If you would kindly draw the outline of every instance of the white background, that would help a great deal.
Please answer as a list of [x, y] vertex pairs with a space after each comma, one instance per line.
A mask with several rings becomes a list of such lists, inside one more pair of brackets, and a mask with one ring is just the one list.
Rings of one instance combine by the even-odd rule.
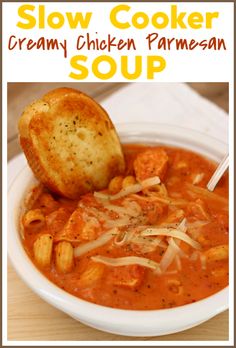
[[[76, 43], [78, 35], [84, 35], [88, 32], [94, 37], [106, 38], [108, 33], [119, 38], [133, 37], [137, 44], [137, 51], [119, 51], [115, 50], [110, 53], [117, 62], [117, 72], [112, 81], [125, 81], [120, 72], [120, 55], [129, 55], [130, 72], [134, 63], [133, 55], [143, 55], [143, 69], [142, 76], [137, 81], [146, 81], [146, 55], [162, 55], [166, 61], [166, 68], [160, 73], [155, 74], [155, 81], [210, 81], [218, 82], [229, 81], [232, 75], [233, 67], [233, 3], [176, 3], [179, 12], [185, 12], [189, 14], [196, 11], [201, 12], [204, 16], [205, 12], [219, 12], [219, 17], [212, 20], [212, 29], [170, 29], [170, 24], [167, 28], [158, 30], [151, 25], [144, 29], [137, 29], [133, 27], [123, 30], [115, 28], [111, 23], [109, 18], [111, 9], [119, 3], [30, 3], [35, 5], [35, 11], [30, 13], [38, 20], [38, 5], [45, 5], [46, 18], [51, 12], [59, 11], [64, 14], [68, 12], [93, 12], [88, 29], [70, 29], [66, 20], [64, 26], [60, 29], [51, 29], [46, 25], [46, 29], [39, 29], [37, 25], [32, 30], [20, 29], [16, 25], [19, 20], [25, 21], [18, 16], [18, 9], [22, 3], [3, 3], [3, 51], [4, 65], [3, 76], [8, 81], [39, 81], [43, 82], [58, 81], [76, 81], [69, 77], [69, 73], [73, 70], [70, 66], [70, 58], [75, 55], [88, 55], [86, 66], [90, 67], [94, 57], [108, 53], [104, 51], [96, 51], [76, 50]], [[179, 50], [164, 51], [148, 50], [145, 38], [151, 32], [158, 32], [159, 36], [194, 39], [199, 41], [213, 37], [224, 38], [227, 49], [218, 51], [196, 49], [191, 51]], [[7, 48], [10, 35], [20, 38], [26, 38], [36, 40], [43, 36], [48, 39], [55, 38], [61, 40], [67, 38], [68, 50], [68, 59], [63, 58], [63, 51], [43, 51], [34, 49], [30, 51], [15, 49], [10, 52]], [[141, 11], [145, 12], [150, 18], [156, 12], [166, 12], [169, 16], [171, 3], [143, 3], [129, 3], [132, 9], [128, 12], [121, 12], [118, 18], [124, 21], [130, 21], [134, 13]], [[88, 81], [101, 81], [90, 72]]]

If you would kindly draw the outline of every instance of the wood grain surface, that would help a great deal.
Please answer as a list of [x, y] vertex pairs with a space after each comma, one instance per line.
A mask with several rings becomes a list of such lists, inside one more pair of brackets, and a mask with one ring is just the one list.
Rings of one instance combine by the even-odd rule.
[[[175, 334], [149, 338], [145, 338], [128, 337], [106, 333], [91, 328], [71, 318], [48, 304], [31, 291], [20, 279], [10, 264], [8, 266], [8, 340], [21, 341], [35, 340], [36, 341], [48, 340], [57, 341], [61, 340], [70, 341], [135, 341], [139, 340], [148, 341], [160, 341], [167, 340], [171, 341], [186, 340], [194, 341], [205, 340], [228, 340], [228, 311], [224, 312], [204, 323], [191, 329]], [[17, 121], [24, 106], [48, 90], [63, 85], [72, 86], [82, 90], [100, 101], [106, 96], [113, 93], [118, 88], [122, 88], [122, 84], [104, 83], [62, 84], [54, 83], [49, 85], [45, 84], [38, 84], [19, 83], [8, 85], [8, 159], [12, 158], [21, 151], [18, 144], [17, 135]], [[228, 84], [224, 83], [192, 83], [189, 85], [202, 95], [211, 100], [228, 112]]]

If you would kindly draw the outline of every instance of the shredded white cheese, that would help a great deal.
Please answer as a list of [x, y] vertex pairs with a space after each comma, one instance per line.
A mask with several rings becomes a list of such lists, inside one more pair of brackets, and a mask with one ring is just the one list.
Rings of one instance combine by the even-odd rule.
[[165, 272], [167, 269], [171, 264], [175, 258], [177, 252], [173, 247], [171, 244], [169, 244], [160, 262], [160, 267], [162, 272]]
[[185, 217], [180, 224], [178, 226], [178, 230], [182, 231], [184, 233], [188, 232], [187, 231], [187, 221]]
[[91, 257], [93, 261], [102, 263], [108, 266], [116, 267], [123, 266], [134, 265], [138, 265], [153, 269], [159, 273], [161, 273], [159, 264], [153, 260], [141, 257], [134, 256], [130, 256], [117, 258], [112, 258], [106, 257], [99, 255]]
[[195, 241], [186, 234], [181, 231], [177, 229], [165, 228], [149, 228], [141, 232], [141, 235], [146, 236], [164, 236], [176, 238], [181, 240], [192, 246], [193, 248], [197, 249], [201, 249], [201, 245], [196, 241]]
[[74, 256], [77, 257], [78, 257], [92, 250], [102, 246], [112, 239], [115, 236], [119, 233], [118, 229], [115, 228], [115, 229], [110, 230], [107, 232], [103, 234], [98, 238], [95, 240], [83, 244], [78, 246], [79, 247], [74, 248]]
[[178, 254], [182, 256], [186, 256], [186, 254], [184, 252], [174, 240], [171, 236], [169, 239], [168, 237], [168, 242]]
[[140, 183], [137, 183], [124, 188], [116, 194], [114, 195], [105, 194], [100, 192], [94, 192], [94, 197], [99, 199], [106, 200], [114, 200], [127, 196], [127, 195], [137, 193], [148, 187], [154, 186], [155, 185], [160, 184], [160, 178], [158, 177], [153, 177], [145, 180]]

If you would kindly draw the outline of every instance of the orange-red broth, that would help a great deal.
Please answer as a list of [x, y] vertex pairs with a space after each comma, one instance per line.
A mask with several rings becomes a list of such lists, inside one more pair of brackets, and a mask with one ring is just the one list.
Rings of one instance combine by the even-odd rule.
[[[139, 266], [132, 266], [112, 267], [103, 265], [103, 273], [100, 279], [84, 287], [80, 280], [81, 275], [93, 261], [89, 258], [93, 255], [103, 255], [109, 257], [116, 257], [136, 255], [150, 258], [159, 262], [164, 251], [158, 247], [154, 252], [141, 254], [137, 248], [127, 245], [120, 247], [114, 247], [111, 241], [105, 245], [75, 260], [74, 270], [66, 274], [59, 273], [56, 268], [53, 259], [50, 268], [41, 270], [47, 278], [64, 290], [82, 299], [102, 305], [116, 308], [141, 310], [169, 308], [194, 302], [211, 295], [226, 287], [228, 283], [228, 260], [210, 262], [206, 264], [206, 269], [202, 269], [202, 265], [199, 258], [195, 261], [188, 258], [181, 258], [182, 269], [176, 273], [170, 273], [176, 269], [175, 261], [169, 268], [167, 274], [157, 275], [150, 269]], [[193, 175], [199, 173], [204, 173], [204, 177], [197, 186], [204, 188], [215, 169], [216, 165], [198, 154], [186, 150], [170, 147], [163, 147], [169, 156], [168, 170], [164, 182], [168, 191], [169, 196], [183, 198], [192, 203], [195, 199], [187, 193], [184, 183], [188, 182], [192, 183]], [[201, 234], [203, 238], [202, 251], [218, 245], [228, 244], [228, 217], [227, 210], [217, 201], [200, 197], [206, 207], [211, 220], [206, 226], [201, 227]], [[75, 209], [79, 202], [53, 196], [54, 200], [45, 208], [44, 203], [45, 193], [42, 193], [34, 204], [33, 208], [42, 208], [46, 216], [61, 207], [65, 208], [67, 216], [58, 221], [49, 232], [45, 225], [39, 227], [33, 226], [25, 229], [24, 247], [33, 261], [33, 243], [40, 234], [47, 232], [54, 234], [61, 230], [69, 216]], [[124, 150], [127, 166], [127, 174], [133, 174], [133, 161], [139, 153], [149, 147], [136, 145], [125, 145]], [[226, 172], [214, 192], [222, 197], [228, 198], [228, 175]], [[140, 281], [134, 288], [114, 285], [114, 280], [126, 280], [133, 277], [140, 277]], [[161, 214], [158, 219], [158, 224], [164, 222], [170, 213], [169, 208], [161, 204]], [[182, 207], [188, 220], [196, 222], [199, 218], [190, 212], [188, 206]], [[180, 246], [190, 254], [195, 251], [182, 241]], [[91, 201], [90, 195], [84, 201]], [[79, 243], [73, 243], [75, 247]]]

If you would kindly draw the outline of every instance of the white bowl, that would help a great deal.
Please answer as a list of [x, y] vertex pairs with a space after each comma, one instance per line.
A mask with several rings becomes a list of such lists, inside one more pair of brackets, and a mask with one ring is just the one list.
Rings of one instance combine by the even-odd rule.
[[[72, 317], [92, 327], [112, 333], [130, 336], [155, 336], [173, 333], [187, 329], [197, 325], [207, 320], [220, 313], [228, 308], [228, 287], [209, 297], [194, 303], [170, 309], [140, 311], [115, 309], [94, 304], [75, 297], [64, 291], [51, 282], [36, 268], [27, 255], [22, 245], [19, 233], [19, 216], [22, 206], [24, 197], [31, 187], [35, 182], [32, 171], [26, 166], [15, 179], [9, 190], [8, 199], [8, 250], [9, 256], [14, 267], [19, 275], [28, 285], [31, 289], [47, 302], [66, 313]], [[227, 151], [227, 145], [213, 138], [190, 129], [181, 128], [160, 124], [121, 124], [116, 127], [123, 143], [128, 143], [165, 144], [187, 148], [202, 154], [213, 160], [218, 161], [222, 158]]]

